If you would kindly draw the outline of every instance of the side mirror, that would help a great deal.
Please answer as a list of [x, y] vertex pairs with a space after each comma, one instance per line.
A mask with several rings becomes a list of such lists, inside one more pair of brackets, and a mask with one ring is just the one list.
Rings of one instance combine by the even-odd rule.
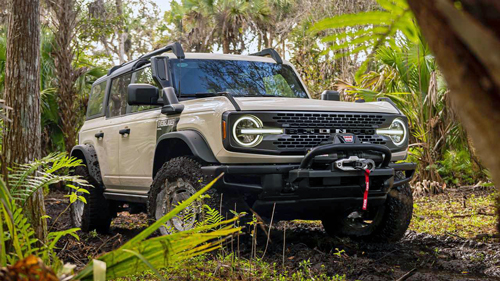
[[166, 115], [177, 114], [181, 113], [184, 109], [184, 105], [179, 103], [173, 87], [168, 87], [163, 89], [162, 94], [164, 107], [163, 105], [161, 112]]
[[147, 84], [129, 84], [128, 87], [127, 101], [129, 105], [162, 105], [161, 101], [159, 101], [159, 91], [157, 87]]
[[323, 100], [340, 101], [340, 93], [336, 91], [332, 90], [325, 90], [321, 95], [321, 99]]

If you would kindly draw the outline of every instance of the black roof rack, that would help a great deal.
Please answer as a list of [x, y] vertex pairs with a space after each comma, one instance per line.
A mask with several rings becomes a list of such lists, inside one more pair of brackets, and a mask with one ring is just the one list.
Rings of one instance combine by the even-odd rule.
[[164, 47], [153, 51], [144, 55], [141, 56], [137, 59], [124, 63], [123, 64], [114, 66], [108, 71], [108, 75], [112, 74], [114, 71], [125, 65], [127, 65], [131, 63], [135, 63], [133, 67], [134, 68], [136, 68], [144, 64], [144, 61], [146, 61], [150, 59], [150, 58], [154, 56], [159, 55], [168, 51], [172, 51], [176, 57], [180, 59], [184, 59], [185, 55], [183, 50], [181, 44], [177, 42], [173, 42], [175, 43], [171, 43]]
[[282, 59], [278, 53], [278, 52], [271, 48], [266, 48], [268, 49], [264, 49], [259, 52], [250, 54], [252, 56], [271, 56], [271, 58], [275, 60], [277, 64], [281, 64], [283, 63]]

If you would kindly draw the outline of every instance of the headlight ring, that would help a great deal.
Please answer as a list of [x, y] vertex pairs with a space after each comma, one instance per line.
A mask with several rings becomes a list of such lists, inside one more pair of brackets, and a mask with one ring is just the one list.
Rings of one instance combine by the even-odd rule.
[[376, 133], [380, 135], [385, 135], [390, 137], [393, 142], [396, 146], [400, 146], [404, 143], [407, 138], [407, 129], [405, 124], [402, 119], [397, 118], [393, 120], [393, 121], [389, 128], [379, 129], [376, 130]]
[[260, 144], [263, 140], [265, 135], [279, 135], [284, 133], [284, 130], [281, 128], [264, 128], [263, 122], [257, 117], [253, 115], [245, 115], [238, 118], [234, 123], [232, 129], [232, 134], [234, 139], [238, 145], [249, 148], [254, 147]]
[[256, 146], [262, 142], [263, 138], [263, 134], [242, 134], [241, 130], [250, 129], [262, 129], [263, 125], [262, 121], [258, 118], [252, 115], [246, 115], [239, 118], [234, 124], [232, 130], [234, 140], [241, 146], [246, 147], [252, 147]]

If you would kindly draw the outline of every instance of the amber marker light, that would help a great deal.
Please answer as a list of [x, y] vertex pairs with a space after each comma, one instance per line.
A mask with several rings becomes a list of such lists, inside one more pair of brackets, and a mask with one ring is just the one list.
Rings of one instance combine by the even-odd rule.
[[226, 123], [226, 121], [223, 121], [223, 139], [225, 140], [227, 136]]

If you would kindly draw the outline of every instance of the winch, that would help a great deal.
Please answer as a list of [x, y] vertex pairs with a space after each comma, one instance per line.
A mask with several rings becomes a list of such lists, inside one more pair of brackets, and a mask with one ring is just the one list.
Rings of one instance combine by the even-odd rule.
[[372, 159], [368, 159], [360, 158], [357, 156], [351, 156], [348, 158], [346, 158], [338, 160], [334, 162], [334, 167], [341, 170], [345, 171], [360, 170], [368, 170], [372, 171], [375, 167], [375, 163]]

